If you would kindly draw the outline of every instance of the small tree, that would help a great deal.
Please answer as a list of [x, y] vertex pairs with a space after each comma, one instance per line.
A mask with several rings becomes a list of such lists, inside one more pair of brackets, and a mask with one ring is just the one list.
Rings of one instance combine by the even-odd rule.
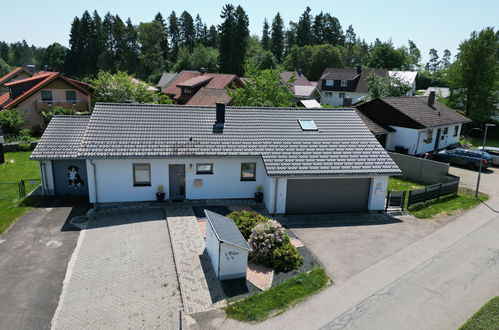
[[3, 132], [6, 136], [11, 137], [18, 136], [22, 126], [25, 122], [22, 114], [19, 110], [15, 109], [5, 109], [0, 112], [0, 125], [3, 129]]
[[262, 70], [258, 71], [251, 67], [248, 77], [250, 77], [243, 88], [229, 89], [228, 93], [233, 99], [234, 104], [237, 106], [255, 106], [278, 107], [289, 107], [293, 105], [292, 101], [293, 95], [289, 88], [281, 81], [280, 71], [275, 69]]
[[385, 97], [401, 97], [406, 96], [407, 92], [409, 92], [411, 88], [409, 85], [400, 79], [395, 77], [382, 77], [376, 74], [372, 73], [367, 78], [368, 95], [370, 99], [373, 99]]

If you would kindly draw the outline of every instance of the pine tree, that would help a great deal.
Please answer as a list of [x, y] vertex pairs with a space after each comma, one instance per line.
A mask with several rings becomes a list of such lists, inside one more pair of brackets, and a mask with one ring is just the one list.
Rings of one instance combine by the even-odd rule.
[[207, 28], [205, 24], [203, 23], [201, 18], [199, 14], [196, 15], [195, 24], [195, 43], [205, 45], [207, 42]]
[[233, 73], [239, 76], [244, 76], [244, 65], [246, 58], [248, 48], [249, 30], [249, 20], [247, 14], [241, 6], [237, 6], [235, 12], [235, 24], [233, 37], [232, 56], [234, 63]]
[[276, 58], [278, 62], [281, 62], [282, 60], [284, 48], [284, 24], [281, 16], [279, 11], [274, 18], [272, 24], [270, 44], [270, 49]]
[[102, 52], [98, 58], [98, 66], [100, 70], [115, 72], [115, 49], [116, 47], [114, 38], [113, 31], [114, 16], [107, 12], [102, 22], [103, 48]]
[[169, 32], [171, 48], [171, 62], [176, 62], [178, 57], [180, 42], [180, 37], [179, 24], [175, 11], [172, 11], [172, 12], [169, 17]]
[[322, 18], [322, 35], [321, 33], [323, 43], [327, 43], [331, 44], [335, 46], [343, 45], [345, 41], [345, 37], [340, 23], [337, 18], [332, 16], [327, 12]]
[[356, 43], [356, 35], [355, 33], [352, 25], [349, 25], [345, 35], [345, 46], [347, 49], [347, 57], [345, 62], [346, 62], [347, 67], [353, 65], [358, 63], [352, 63], [352, 61], [353, 49]]
[[187, 47], [188, 50], [192, 52], [194, 48], [196, 39], [196, 33], [192, 16], [186, 11], [183, 11], [179, 19], [179, 28], [181, 44]]
[[159, 22], [154, 20], [149, 23], [141, 23], [139, 26], [139, 39], [141, 46], [140, 62], [141, 66], [141, 77], [146, 80], [155, 80], [158, 74], [162, 73], [165, 66], [165, 62], [163, 58], [163, 51], [161, 41], [164, 37], [165, 31]]
[[264, 50], [270, 50], [270, 42], [269, 29], [269, 25], [266, 18], [264, 19], [263, 28], [261, 41], [261, 45]]
[[207, 36], [207, 46], [209, 46], [215, 48], [219, 48], [219, 34], [217, 28], [213, 25], [211, 25], [208, 31]]
[[441, 62], [441, 66], [443, 69], [447, 69], [450, 66], [451, 62], [451, 52], [447, 49], [445, 49], [442, 58]]
[[65, 71], [74, 76], [79, 78], [81, 70], [79, 59], [81, 48], [81, 42], [79, 32], [79, 28], [80, 20], [78, 17], [74, 17], [70, 30], [69, 43], [70, 48], [67, 59], [66, 63], [66, 67]]
[[138, 39], [138, 32], [136, 27], [132, 23], [131, 19], [128, 17], [126, 24], [125, 37], [127, 49], [125, 59], [125, 70], [130, 73], [134, 74], [138, 73], [138, 62], [140, 51], [140, 47]]
[[90, 51], [91, 34], [93, 22], [92, 18], [89, 12], [85, 11], [82, 16], [80, 20], [78, 33], [80, 37], [81, 46], [79, 55], [78, 59], [81, 64], [81, 70], [80, 75], [84, 77], [92, 73], [92, 66], [91, 62], [94, 61], [90, 56], [92, 55]]
[[411, 60], [411, 65], [412, 63], [413, 68], [417, 68], [419, 64], [421, 58], [421, 54], [420, 51], [416, 45], [412, 40], [408, 40], [409, 48], [409, 56]]
[[169, 56], [168, 34], [168, 31], [166, 23], [161, 13], [159, 11], [155, 16], [154, 20], [158, 22], [162, 27], [165, 33], [160, 35], [165, 38], [163, 39], [165, 40], [160, 40], [161, 45], [162, 45], [163, 56], [164, 60], [167, 60]]
[[286, 30], [285, 35], [285, 41], [286, 39], [285, 45], [284, 56], [286, 56], [291, 53], [292, 48], [297, 44], [297, 23], [290, 21], [289, 24], [289, 29]]
[[[97, 59], [103, 51], [104, 43], [104, 38], [102, 28], [102, 20], [97, 11], [95, 10], [92, 15], [92, 19], [91, 30], [89, 38], [88, 51], [89, 57], [93, 59]], [[91, 75], [95, 74], [98, 70], [98, 62], [94, 60], [89, 62], [89, 71]]]
[[320, 45], [325, 43], [324, 36], [324, 15], [322, 11], [317, 15], [315, 16], [314, 23], [313, 22], [312, 28], [314, 43]]
[[219, 45], [219, 68], [222, 73], [231, 73], [234, 67], [233, 62], [232, 45], [235, 23], [236, 25], [235, 16], [235, 7], [231, 4], [226, 4], [223, 8], [220, 16], [223, 20], [220, 26]]
[[435, 72], [438, 68], [440, 64], [439, 58], [437, 50], [432, 48], [429, 52], [430, 58], [428, 63], [427, 64], [427, 68], [431, 71]]
[[115, 46], [115, 61], [114, 65], [115, 71], [126, 71], [126, 60], [128, 48], [126, 37], [126, 27], [124, 23], [120, 17], [117, 14], [114, 18], [112, 28], [112, 33]]
[[313, 45], [313, 37], [311, 27], [312, 27], [311, 18], [310, 11], [311, 13], [311, 8], [307, 6], [304, 12], [300, 18], [297, 26], [296, 37], [296, 42], [298, 46]]

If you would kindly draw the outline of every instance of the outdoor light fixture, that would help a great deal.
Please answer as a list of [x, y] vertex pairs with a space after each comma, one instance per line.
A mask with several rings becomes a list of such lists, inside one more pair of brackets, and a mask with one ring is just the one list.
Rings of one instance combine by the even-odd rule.
[[485, 124], [485, 129], [484, 134], [482, 147], [481, 152], [480, 160], [479, 171], [477, 181], [475, 196], [475, 198], [478, 198], [479, 191], [479, 187], [481, 175], [482, 166], [484, 149], [485, 149], [486, 139], [488, 128], [489, 127], [494, 127], [497, 125], [493, 124]]

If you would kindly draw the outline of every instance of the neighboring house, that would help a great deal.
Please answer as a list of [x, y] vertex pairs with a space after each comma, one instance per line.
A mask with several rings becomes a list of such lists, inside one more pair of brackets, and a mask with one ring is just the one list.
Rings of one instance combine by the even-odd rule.
[[25, 124], [23, 128], [30, 128], [35, 125], [43, 126], [44, 122], [40, 111], [48, 111], [56, 107], [61, 107], [73, 109], [80, 112], [87, 112], [91, 111], [91, 96], [88, 85], [82, 82], [67, 78], [58, 72], [49, 72], [41, 71], [28, 78], [12, 81], [4, 85], [9, 89], [9, 92], [0, 97], [0, 110], [11, 108], [15, 108], [21, 111], [24, 115]]
[[161, 77], [158, 83], [157, 82], [157, 86], [161, 89], [169, 84], [177, 75], [177, 73], [174, 73], [164, 72]]
[[431, 92], [435, 92], [437, 96], [441, 97], [442, 98], [446, 98], [450, 96], [450, 89], [447, 87], [428, 87], [428, 89], [424, 92], [423, 96], [429, 96]]
[[63, 116], [54, 117], [30, 158], [41, 162], [42, 184], [44, 194], [88, 194], [91, 203], [148, 201], [154, 200], [158, 185], [164, 185], [167, 200], [225, 199], [252, 199], [259, 186], [263, 187], [264, 203], [271, 213], [306, 213], [371, 211], [384, 209], [388, 177], [402, 173], [368, 129], [353, 109], [326, 109], [231, 107], [219, 103], [216, 107], [136, 104], [103, 104], [97, 103], [90, 118]]
[[388, 70], [382, 69], [362, 69], [360, 66], [354, 69], [326, 68], [319, 81], [318, 86], [322, 95], [321, 99], [321, 103], [337, 106], [349, 106], [362, 100], [368, 95], [367, 79], [370, 74], [376, 74], [382, 77], [388, 77]]
[[[169, 81], [169, 83], [162, 88], [162, 92], [166, 94], [177, 104], [187, 104], [195, 94], [203, 88], [217, 89], [234, 88], [242, 87], [243, 83], [236, 74], [223, 74], [207, 73], [196, 71], [182, 71]], [[225, 97], [223, 96], [219, 103], [222, 103]]]
[[222, 103], [228, 105], [232, 105], [232, 98], [228, 94], [226, 89], [211, 88], [203, 87], [185, 104], [188, 105], [210, 106], [214, 106], [218, 103]]
[[383, 147], [386, 147], [387, 138], [388, 136], [391, 132], [395, 132], [395, 129], [391, 128], [390, 126], [378, 123], [373, 120], [365, 115], [360, 111], [356, 109], [356, 112], [362, 120], [367, 127], [376, 138]]
[[321, 104], [316, 100], [314, 99], [310, 99], [312, 100], [300, 100], [298, 104], [296, 105], [300, 106], [304, 106], [306, 108], [322, 108]]
[[155, 87], [150, 85], [143, 81], [139, 79], [133, 77], [132, 76], [131, 81], [137, 84], [141, 84], [146, 86], [147, 91], [154, 92], [159, 92], [159, 89]]
[[2, 77], [0, 79], [0, 96], [6, 94], [4, 93], [8, 93], [9, 89], [5, 84], [11, 82], [31, 77], [35, 74], [35, 66], [33, 65], [28, 65], [24, 67], [18, 67], [14, 69]]
[[[285, 71], [281, 73], [281, 79], [284, 83], [288, 85], [290, 89], [293, 94], [293, 103], [299, 103], [300, 100], [320, 100], [321, 94], [318, 88], [316, 82], [315, 84], [309, 81], [300, 71], [294, 72], [289, 71]], [[294, 79], [292, 82], [289, 80]]]
[[411, 88], [406, 94], [406, 96], [413, 96], [415, 95], [416, 87], [416, 80], [418, 72], [414, 71], [389, 71], [389, 76], [393, 78], [395, 78], [399, 80]]
[[413, 155], [418, 155], [439, 150], [451, 145], [458, 143], [461, 130], [463, 123], [471, 122], [471, 120], [435, 100], [435, 94], [433, 93], [428, 97], [405, 97], [376, 99], [357, 106], [358, 110], [375, 123], [393, 129], [393, 132], [386, 133], [385, 148], [390, 151], [396, 151], [406, 153]]

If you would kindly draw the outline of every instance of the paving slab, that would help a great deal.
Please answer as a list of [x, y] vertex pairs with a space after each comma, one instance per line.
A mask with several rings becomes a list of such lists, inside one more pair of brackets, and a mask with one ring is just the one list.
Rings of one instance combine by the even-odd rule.
[[87, 229], [81, 231], [79, 239], [69, 265], [58, 307], [52, 321], [53, 329], [136, 329], [140, 328], [163, 329], [178, 329], [178, 313], [182, 308], [182, 304], [168, 230], [163, 209], [141, 209], [106, 215], [98, 215], [88, 223]]
[[179, 280], [185, 312], [188, 314], [198, 313], [219, 308], [226, 306], [226, 300], [220, 283], [216, 277], [208, 255], [205, 249], [205, 243], [192, 207], [188, 206], [179, 205], [166, 207], [166, 218], [170, 232], [172, 245], [176, 266], [179, 276]]

